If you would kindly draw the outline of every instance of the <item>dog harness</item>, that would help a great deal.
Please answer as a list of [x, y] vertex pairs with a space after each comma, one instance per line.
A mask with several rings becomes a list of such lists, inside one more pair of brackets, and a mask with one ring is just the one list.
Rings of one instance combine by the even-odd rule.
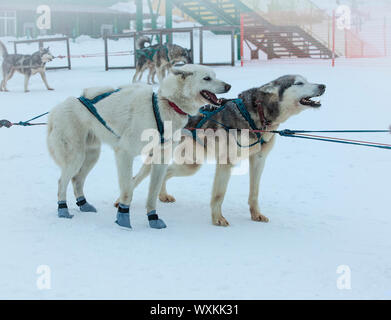
[[158, 98], [156, 93], [154, 92], [153, 91], [152, 98], [152, 102], [153, 110], [157, 126], [158, 132], [159, 130], [161, 144], [164, 144], [164, 125], [162, 120], [160, 114], [158, 103]]
[[[119, 89], [112, 91], [101, 94], [92, 99], [89, 99], [83, 96], [79, 97], [78, 99], [92, 114], [104, 127], [112, 133], [118, 138], [120, 138], [120, 136], [114, 132], [114, 130], [109, 127], [104, 119], [100, 115], [96, 109], [95, 104], [114, 93], [118, 92], [122, 89]], [[156, 93], [152, 93], [152, 102], [153, 110], [157, 126], [161, 139], [160, 138], [162, 145], [164, 142], [164, 124], [161, 118], [158, 102], [158, 98]], [[182, 110], [174, 103], [170, 101], [168, 101], [169, 106], [176, 112], [182, 115], [189, 115]]]
[[[156, 53], [161, 49], [160, 47], [156, 48], [152, 47], [147, 47], [145, 48], [136, 50], [136, 57], [138, 58], [141, 56], [143, 56], [147, 58], [148, 60], [153, 61], [153, 59]], [[170, 60], [168, 52], [168, 48], [166, 44], [165, 44], [161, 46], [165, 49], [167, 57], [168, 62], [170, 62]]]
[[95, 106], [93, 105], [99, 102], [105, 98], [113, 94], [114, 93], [118, 92], [122, 89], [118, 89], [113, 91], [112, 91], [101, 94], [92, 99], [87, 99], [86, 97], [82, 96], [77, 99], [92, 113], [92, 114], [101, 124], [118, 138], [120, 138], [120, 136], [115, 133], [107, 124], [105, 120], [100, 116]]
[[[164, 125], [160, 114], [158, 102], [158, 98], [156, 93], [152, 93], [152, 104], [158, 131], [159, 131], [161, 143], [162, 144], [165, 142], [164, 137]], [[189, 115], [186, 113], [182, 110], [174, 103], [168, 100], [168, 103], [171, 108], [176, 112], [181, 115]]]
[[[216, 123], [220, 125], [224, 129], [228, 132], [230, 129], [234, 129], [236, 128], [231, 128], [215, 120], [210, 119], [215, 115], [225, 109], [228, 101], [233, 102], [243, 117], [248, 123], [252, 130], [254, 130], [257, 137], [257, 141], [248, 146], [243, 146], [236, 140], [237, 145], [240, 147], [245, 147], [249, 148], [254, 146], [259, 143], [262, 144], [266, 143], [261, 134], [250, 114], [246, 108], [244, 104], [242, 99], [235, 99], [231, 100], [227, 100], [221, 107], [211, 111], [207, 110], [203, 107], [198, 111], [204, 116], [197, 124], [192, 132], [193, 138], [197, 141], [197, 130], [195, 129], [200, 129], [207, 121], [211, 121]], [[262, 122], [266, 124], [264, 120], [263, 111], [261, 117], [261, 111], [259, 107], [260, 118]]]

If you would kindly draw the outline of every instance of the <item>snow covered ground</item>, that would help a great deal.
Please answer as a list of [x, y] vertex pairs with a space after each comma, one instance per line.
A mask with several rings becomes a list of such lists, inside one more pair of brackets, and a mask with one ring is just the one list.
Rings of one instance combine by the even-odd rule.
[[[57, 182], [59, 171], [46, 151], [46, 127], [0, 129], [0, 299], [90, 299], [94, 298], [121, 299], [275, 299], [323, 299], [391, 299], [391, 268], [390, 151], [279, 137], [275, 148], [268, 159], [261, 185], [261, 210], [271, 221], [267, 225], [251, 221], [247, 204], [248, 175], [232, 176], [223, 209], [225, 217], [232, 223], [227, 229], [211, 226], [209, 203], [214, 166], [206, 165], [193, 177], [171, 180], [167, 188], [178, 199], [176, 204], [159, 204], [159, 213], [169, 226], [164, 230], [152, 230], [148, 227], [144, 207], [147, 191], [147, 180], [136, 190], [131, 210], [133, 231], [120, 230], [114, 223], [116, 211], [112, 205], [118, 194], [117, 179], [113, 152], [105, 146], [99, 162], [86, 183], [86, 196], [100, 211], [96, 214], [79, 212], [69, 189], [69, 208], [75, 216], [72, 220], [58, 220], [56, 209]], [[217, 75], [234, 86], [227, 97], [233, 97], [243, 90], [261, 85], [283, 74], [302, 74], [311, 81], [327, 84], [327, 89], [321, 110], [308, 111], [290, 119], [282, 128], [300, 129], [386, 129], [391, 123], [391, 114], [388, 96], [390, 61], [337, 62], [337, 67], [332, 69], [329, 62], [298, 60], [294, 63], [279, 61], [252, 63], [243, 67], [216, 67]], [[15, 121], [26, 120], [49, 109], [69, 96], [78, 96], [84, 87], [103, 85], [117, 86], [129, 82], [134, 71], [124, 70], [104, 71], [103, 58], [73, 59], [73, 70], [48, 71], [48, 81], [56, 90], [47, 92], [38, 76], [31, 79], [29, 94], [23, 93], [23, 77], [16, 75], [9, 83], [10, 93], [0, 93], [0, 118]], [[72, 44], [72, 54], [99, 52], [103, 50], [102, 40], [80, 41]], [[37, 268], [42, 265], [50, 267], [51, 290], [39, 290]], [[338, 289], [337, 282], [340, 276], [349, 276], [346, 270], [341, 274], [336, 273], [340, 266], [349, 266], [351, 273], [351, 289]], [[355, 138], [391, 143], [391, 134], [376, 135], [350, 135]], [[118, 41], [118, 50], [126, 50]], [[60, 54], [60, 47], [52, 49]]]

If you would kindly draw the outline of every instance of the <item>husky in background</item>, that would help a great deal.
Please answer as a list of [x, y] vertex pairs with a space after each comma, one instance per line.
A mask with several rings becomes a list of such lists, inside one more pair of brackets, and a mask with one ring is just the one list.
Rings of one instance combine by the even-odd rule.
[[29, 81], [31, 76], [39, 73], [45, 85], [48, 90], [55, 90], [50, 87], [47, 81], [46, 74], [46, 64], [54, 59], [54, 57], [50, 52], [49, 48], [42, 48], [38, 51], [30, 55], [13, 54], [9, 54], [4, 44], [0, 40], [0, 49], [3, 60], [2, 67], [3, 79], [0, 85], [0, 91], [8, 91], [7, 87], [7, 83], [13, 76], [16, 71], [17, 71], [25, 76], [24, 85], [24, 91], [29, 93], [28, 87]]
[[[192, 57], [191, 50], [182, 47], [178, 45], [166, 43], [162, 45], [160, 44], [151, 45], [151, 39], [149, 37], [143, 36], [137, 40], [136, 48], [137, 46], [136, 55], [137, 59], [136, 66], [136, 71], [132, 82], [140, 81], [145, 70], [149, 69], [148, 82], [150, 84], [155, 83], [154, 78], [156, 73], [160, 84], [164, 78], [175, 64], [180, 63], [187, 64], [192, 63]], [[150, 46], [146, 47], [147, 42]]]

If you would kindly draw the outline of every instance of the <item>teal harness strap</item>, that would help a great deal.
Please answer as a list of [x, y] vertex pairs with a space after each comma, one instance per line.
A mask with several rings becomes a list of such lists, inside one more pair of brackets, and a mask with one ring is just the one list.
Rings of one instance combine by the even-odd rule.
[[164, 125], [162, 120], [161, 117], [158, 104], [158, 98], [156, 93], [153, 93], [152, 96], [152, 102], [153, 110], [157, 126], [158, 132], [159, 130], [161, 144], [164, 144], [165, 140], [164, 139]]
[[[138, 59], [141, 56], [143, 56], [147, 58], [148, 60], [153, 61], [153, 59], [155, 55], [161, 48], [147, 47], [145, 48], [136, 50], [136, 55]], [[169, 52], [168, 48], [166, 44], [162, 45], [162, 46], [166, 51], [168, 62], [170, 62], [169, 53]]]
[[[216, 114], [225, 109], [226, 105], [225, 104], [215, 110], [211, 111], [206, 110], [201, 108], [199, 112], [204, 115], [200, 122], [196, 126], [194, 129], [200, 129], [207, 121], [211, 121], [218, 124], [224, 128], [227, 132], [231, 129], [222, 123], [215, 120], [211, 119]], [[227, 100], [233, 102], [236, 106], [242, 115], [249, 124], [252, 130], [259, 131], [249, 113], [245, 107], [241, 99], [235, 99], [233, 100]], [[259, 143], [262, 144], [266, 143], [262, 136], [259, 132], [255, 132], [257, 137], [257, 141], [247, 146], [242, 146], [236, 139], [236, 142], [239, 147], [248, 148], [252, 147]], [[192, 133], [194, 139], [197, 140], [197, 130], [193, 130]]]
[[[200, 122], [196, 125], [195, 129], [199, 129], [209, 120], [217, 123], [224, 127], [224, 128], [229, 130], [230, 129], [223, 124], [222, 124], [210, 118], [212, 117], [224, 109], [225, 109], [226, 104], [225, 104], [222, 106], [212, 111], [209, 111], [202, 108], [198, 111], [202, 114], [203, 114], [203, 117]], [[193, 137], [196, 137], [196, 130], [194, 130], [193, 133]]]
[[137, 58], [139, 58], [141, 56], [145, 56], [148, 60], [152, 61], [154, 56], [158, 50], [154, 48], [150, 47], [146, 47], [148, 48], [138, 49], [136, 51]]
[[86, 97], [82, 96], [77, 99], [93, 114], [93, 115], [101, 124], [118, 138], [120, 138], [120, 136], [115, 133], [107, 124], [105, 120], [100, 116], [94, 104], [98, 103], [100, 101], [116, 92], [120, 91], [120, 89], [104, 93], [92, 99], [87, 99]]
[[242, 99], [236, 99], [232, 101], [236, 104], [236, 105], [242, 115], [246, 120], [249, 124], [252, 130], [253, 130], [257, 131], [255, 132], [258, 140], [257, 142], [251, 145], [252, 146], [258, 143], [264, 144], [265, 142], [260, 133], [258, 128], [256, 126], [254, 121], [251, 117], [250, 113], [248, 111], [245, 107]]

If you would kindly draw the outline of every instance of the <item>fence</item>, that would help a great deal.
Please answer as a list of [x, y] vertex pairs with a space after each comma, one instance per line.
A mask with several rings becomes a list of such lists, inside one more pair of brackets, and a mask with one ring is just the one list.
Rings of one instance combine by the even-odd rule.
[[[107, 71], [111, 69], [134, 69], [136, 66], [136, 58], [135, 51], [137, 39], [144, 35], [155, 37], [158, 43], [163, 44], [163, 38], [166, 37], [169, 43], [173, 43], [173, 36], [176, 34], [188, 34], [189, 40], [189, 48], [190, 48], [193, 60], [195, 62], [194, 32], [199, 32], [199, 63], [204, 65], [217, 66], [227, 65], [234, 66], [235, 64], [235, 36], [239, 27], [231, 26], [204, 26], [202, 27], [180, 28], [147, 30], [118, 35], [111, 35], [104, 37], [105, 63], [105, 70]], [[204, 33], [207, 32], [213, 32], [217, 38], [220, 35], [230, 35], [230, 61], [222, 62], [210, 61], [206, 61], [205, 56], [205, 48], [209, 47], [205, 45], [205, 40]], [[109, 60], [110, 53], [109, 44], [109, 40], [125, 39], [123, 38], [129, 38], [133, 43], [133, 51], [130, 51], [133, 56], [133, 63], [128, 65], [118, 66], [111, 66]], [[217, 50], [214, 47], [213, 50]]]
[[66, 43], [67, 59], [67, 64], [68, 65], [64, 66], [46, 67], [47, 70], [63, 69], [67, 69], [71, 70], [71, 56], [70, 51], [69, 38], [67, 37], [60, 37], [56, 38], [43, 38], [31, 40], [24, 40], [12, 41], [14, 46], [14, 51], [15, 55], [18, 51], [17, 50], [18, 45], [22, 44], [26, 44], [37, 43], [38, 45], [38, 49], [40, 49], [44, 47], [44, 43], [53, 42], [58, 42], [63, 41]]

